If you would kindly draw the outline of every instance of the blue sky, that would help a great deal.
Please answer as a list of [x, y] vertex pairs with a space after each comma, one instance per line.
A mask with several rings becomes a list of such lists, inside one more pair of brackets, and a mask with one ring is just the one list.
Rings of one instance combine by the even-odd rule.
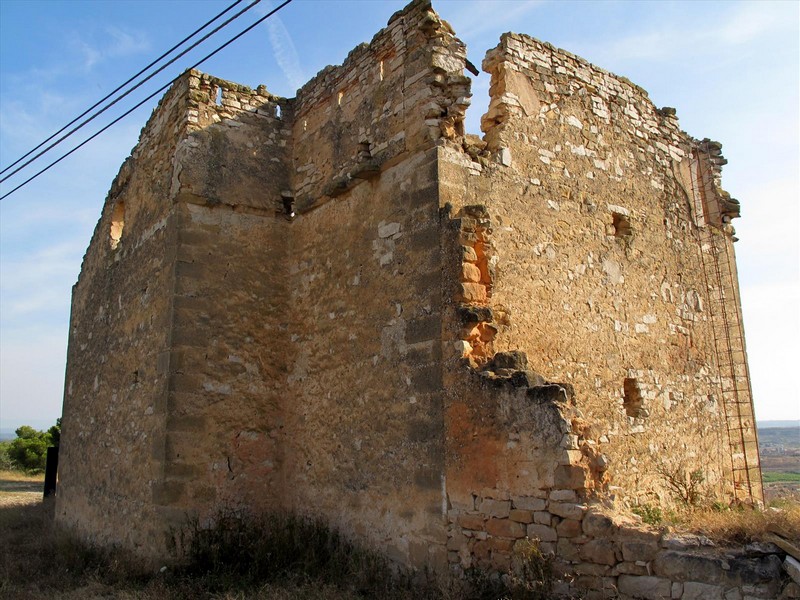
[[[515, 31], [554, 43], [647, 89], [656, 106], [675, 106], [682, 128], [695, 137], [720, 140], [729, 163], [724, 169], [723, 186], [742, 203], [743, 218], [735, 222], [745, 324], [758, 419], [800, 419], [800, 393], [793, 377], [800, 364], [800, 223], [798, 128], [800, 72], [799, 2], [533, 2], [490, 0], [434, 1], [434, 6], [467, 44], [470, 61], [477, 65], [504, 31]], [[0, 202], [0, 430], [24, 424], [45, 428], [60, 416], [71, 289], [112, 179], [133, 146], [157, 98], [25, 188]], [[0, 163], [4, 168], [230, 3], [211, 0], [53, 2], [0, 0]], [[200, 68], [211, 74], [252, 86], [264, 83], [272, 93], [287, 96], [327, 64], [339, 64], [354, 45], [369, 40], [405, 2], [374, 0], [297, 0]], [[266, 0], [241, 19], [166, 71], [129, 98], [141, 100], [268, 9]], [[473, 78], [473, 105], [468, 114], [468, 130], [478, 134], [480, 116], [488, 104], [488, 74]], [[0, 185], [1, 194], [23, 180], [16, 177]], [[79, 141], [97, 129], [89, 126], [73, 139]], [[116, 112], [109, 111], [96, 121], [103, 125]]]

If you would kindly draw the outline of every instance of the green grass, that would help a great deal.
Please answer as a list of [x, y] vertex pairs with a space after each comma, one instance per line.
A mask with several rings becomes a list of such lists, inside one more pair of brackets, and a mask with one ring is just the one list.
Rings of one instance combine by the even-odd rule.
[[800, 473], [796, 472], [763, 472], [762, 475], [764, 483], [791, 482], [800, 482]]

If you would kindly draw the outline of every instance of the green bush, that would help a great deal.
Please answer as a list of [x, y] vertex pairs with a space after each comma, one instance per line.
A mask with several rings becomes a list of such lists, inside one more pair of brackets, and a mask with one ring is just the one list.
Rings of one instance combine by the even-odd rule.
[[47, 450], [48, 446], [58, 446], [60, 439], [60, 426], [61, 418], [46, 432], [37, 430], [25, 424], [14, 431], [18, 437], [8, 443], [6, 452], [11, 468], [25, 471], [31, 473], [39, 473], [44, 471], [46, 466]]
[[648, 504], [643, 504], [638, 506], [635, 506], [631, 509], [633, 513], [639, 515], [642, 519], [644, 523], [655, 526], [659, 525], [664, 521], [664, 516], [660, 507]]
[[2, 441], [0, 444], [0, 470], [14, 470], [15, 466], [10, 457], [8, 453], [10, 447], [11, 441]]

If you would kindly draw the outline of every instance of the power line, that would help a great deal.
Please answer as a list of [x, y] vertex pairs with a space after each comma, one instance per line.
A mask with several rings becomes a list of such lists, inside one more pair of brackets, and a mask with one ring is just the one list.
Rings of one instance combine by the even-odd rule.
[[[173, 84], [180, 76], [178, 76], [160, 88], [91, 136], [14, 188], [10, 191], [0, 197], [0, 201], [26, 185], [63, 160], [144, 104]], [[186, 70], [194, 69], [204, 62], [212, 57], [260, 24], [268, 18], [293, 1], [294, 0], [285, 0], [285, 1], [232, 38], [204, 57]]]
[[26, 158], [44, 145], [111, 97], [123, 88], [196, 35], [204, 29], [220, 18], [244, 0], [236, 0], [235, 2], [211, 19], [164, 53], [111, 92], [46, 139], [30, 150], [11, 164], [0, 170], [0, 176]]
[[[5, 181], [28, 165], [33, 162], [56, 146], [104, 112], [110, 108], [179, 59], [246, 12], [263, 0], [254, 0], [253, 2], [221, 24], [156, 70], [134, 86], [87, 119], [82, 122], [56, 141], [30, 159], [0, 180], [0, 184]], [[39, 147], [60, 133], [59, 131], [37, 147]], [[84, 114], [93, 109], [89, 108]], [[67, 124], [61, 131], [69, 126]], [[82, 117], [77, 117], [73, 122]], [[14, 164], [19, 163], [18, 159]]]

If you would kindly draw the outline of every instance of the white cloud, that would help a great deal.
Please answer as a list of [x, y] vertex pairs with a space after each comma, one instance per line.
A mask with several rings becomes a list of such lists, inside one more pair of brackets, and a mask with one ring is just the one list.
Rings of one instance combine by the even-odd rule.
[[139, 31], [127, 31], [117, 26], [110, 26], [105, 28], [105, 32], [110, 39], [107, 48], [106, 52], [109, 57], [116, 57], [133, 55], [148, 52], [151, 48], [151, 44], [146, 33]]
[[[80, 265], [80, 260], [86, 244], [81, 238], [72, 241], [40, 248], [29, 254], [23, 254], [14, 259], [7, 259], [3, 261], [0, 273], [0, 292], [2, 296], [2, 319], [5, 327], [10, 327], [18, 318], [35, 316], [30, 320], [37, 321], [46, 313], [57, 307], [61, 313], [65, 304], [64, 299], [69, 296], [69, 290], [76, 279], [76, 265]], [[21, 327], [25, 325], [23, 321], [18, 321]]]
[[[295, 91], [302, 87], [308, 80], [302, 67], [298, 52], [290, 33], [278, 15], [274, 13], [264, 24], [266, 28], [275, 61], [291, 87]], [[255, 12], [261, 16], [265, 16], [277, 7], [276, 2], [265, 2], [255, 7]]]
[[297, 90], [306, 82], [306, 78], [302, 69], [297, 51], [290, 34], [281, 20], [274, 16], [266, 22], [270, 43], [272, 47], [275, 59], [284, 75], [293, 89]]
[[730, 45], [744, 45], [777, 29], [783, 29], [787, 24], [779, 12], [770, 7], [769, 3], [743, 3], [727, 22], [722, 23], [720, 28], [711, 32], [709, 37], [713, 40]]
[[71, 43], [73, 47], [82, 57], [82, 68], [85, 72], [91, 69], [101, 60], [102, 56], [101, 52], [87, 42], [81, 39], [76, 36]]
[[138, 31], [127, 31], [123, 28], [118, 26], [108, 26], [99, 31], [73, 31], [68, 33], [68, 44], [74, 51], [80, 60], [81, 69], [85, 72], [91, 70], [97, 65], [110, 59], [129, 56], [146, 52], [150, 50], [150, 43], [146, 34]]

